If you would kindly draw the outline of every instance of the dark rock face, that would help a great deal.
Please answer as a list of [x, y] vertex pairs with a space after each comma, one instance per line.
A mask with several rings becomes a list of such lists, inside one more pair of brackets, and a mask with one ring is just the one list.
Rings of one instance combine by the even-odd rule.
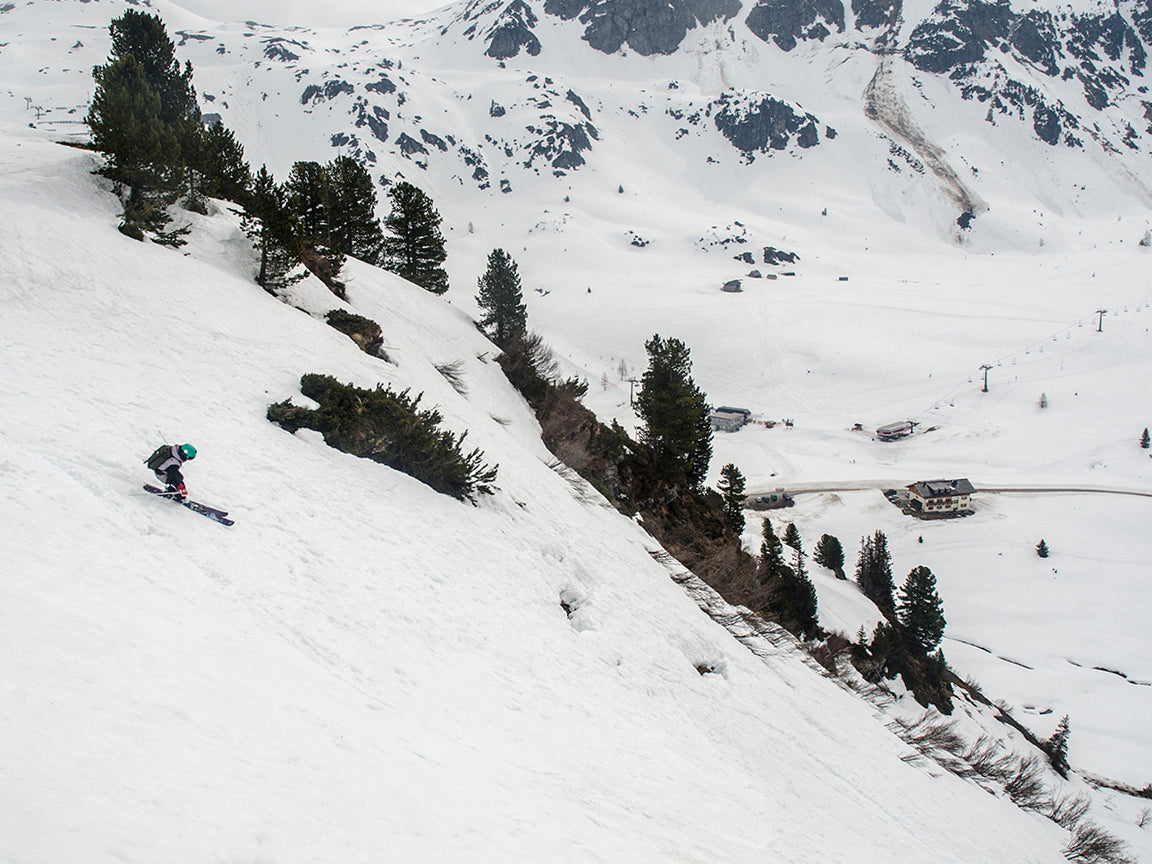
[[584, 116], [587, 120], [591, 120], [590, 112], [583, 100], [573, 91], [569, 89], [566, 94], [565, 98], [575, 106]]
[[750, 11], [746, 20], [748, 28], [763, 41], [772, 41], [784, 51], [791, 51], [800, 39], [817, 39], [821, 41], [830, 34], [829, 25], [836, 27], [841, 33], [845, 28], [843, 3], [838, 0], [814, 0], [804, 3], [797, 3], [792, 0], [761, 0]]
[[1060, 45], [1055, 24], [1050, 13], [1046, 11], [1032, 10], [1017, 21], [1011, 33], [1010, 40], [1013, 47], [1020, 54], [1042, 69], [1047, 75], [1054, 76], [1059, 74]]
[[914, 29], [905, 52], [906, 59], [921, 71], [940, 74], [948, 72], [959, 65], [979, 62], [985, 58], [987, 49], [1004, 41], [1009, 37], [1014, 17], [1006, 0], [990, 4], [981, 0], [943, 0], [933, 11], [931, 15]]
[[506, 113], [506, 109], [501, 105], [492, 100], [490, 103], [489, 112], [489, 116], [495, 118], [504, 116]]
[[302, 105], [313, 104], [324, 101], [329, 101], [342, 94], [351, 94], [355, 92], [355, 87], [350, 83], [339, 79], [326, 82], [323, 86], [313, 85], [306, 87], [301, 96], [300, 102]]
[[738, 149], [749, 156], [755, 152], [766, 153], [770, 150], [785, 150], [794, 138], [801, 149], [819, 145], [818, 119], [811, 114], [798, 112], [793, 106], [767, 95], [757, 101], [739, 98], [724, 94], [715, 104], [717, 108], [714, 118], [717, 129]]
[[541, 43], [532, 31], [538, 21], [537, 16], [524, 0], [513, 0], [500, 14], [497, 24], [488, 36], [489, 46], [485, 52], [486, 56], [499, 60], [504, 60], [516, 56], [522, 48], [531, 56], [537, 56], [541, 50]]
[[409, 136], [405, 133], [401, 133], [401, 135], [396, 139], [396, 143], [400, 150], [405, 156], [410, 157], [414, 154], [419, 154], [428, 155], [428, 150], [424, 145]]
[[531, 148], [524, 167], [533, 167], [535, 160], [541, 159], [547, 162], [555, 169], [561, 171], [570, 170], [585, 164], [585, 160], [581, 153], [592, 148], [591, 139], [598, 138], [598, 131], [589, 123], [576, 125], [550, 118], [545, 128], [529, 127], [528, 131], [537, 134], [537, 140]]
[[902, 8], [902, 0], [853, 0], [851, 5], [855, 18], [856, 30], [884, 28], [894, 23]]
[[442, 152], [446, 152], [448, 148], [448, 144], [440, 137], [423, 129], [420, 130], [421, 139], [427, 144], [435, 147]]
[[767, 245], [763, 250], [763, 258], [765, 264], [778, 265], [782, 263], [796, 264], [801, 258], [795, 253], [782, 250]]
[[365, 89], [372, 92], [376, 92], [382, 95], [387, 95], [396, 91], [396, 85], [386, 76], [382, 76], [377, 81], [366, 83]]
[[545, 0], [544, 12], [569, 20], [577, 17], [586, 26], [584, 37], [591, 47], [608, 54], [615, 53], [625, 44], [641, 55], [670, 54], [676, 50], [689, 31], [698, 25], [731, 18], [742, 8], [739, 0]]

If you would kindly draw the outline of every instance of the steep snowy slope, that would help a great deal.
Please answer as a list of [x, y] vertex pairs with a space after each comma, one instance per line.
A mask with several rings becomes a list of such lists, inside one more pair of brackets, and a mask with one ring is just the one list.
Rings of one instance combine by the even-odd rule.
[[[351, 306], [380, 320], [394, 365], [367, 356], [317, 318], [265, 295], [248, 280], [249, 255], [228, 213], [197, 219], [185, 253], [133, 242], [115, 233], [116, 201], [90, 173], [92, 157], [7, 128], [0, 151], [0, 273], [4, 375], [0, 377], [0, 508], [6, 528], [0, 629], [5, 666], [0, 847], [6, 860], [48, 862], [255, 859], [283, 861], [722, 860], [953, 861], [1059, 862], [1065, 832], [966, 782], [902, 762], [906, 749], [867, 707], [787, 654], [758, 660], [705, 618], [649, 554], [654, 545], [640, 529], [601, 505], [580, 500], [547, 463], [527, 409], [501, 380], [489, 346], [450, 305], [369, 267], [350, 267]], [[501, 467], [499, 493], [476, 508], [453, 501], [394, 471], [332, 451], [310, 434], [291, 436], [263, 419], [267, 403], [296, 393], [299, 374], [320, 370], [363, 385], [385, 382], [418, 390]], [[229, 530], [138, 491], [157, 431], [200, 447], [188, 472], [194, 497], [230, 508], [238, 523]], [[468, 394], [455, 392], [433, 367], [460, 361]], [[315, 311], [340, 304], [306, 284], [296, 302]], [[580, 611], [569, 620], [559, 604], [564, 590], [580, 596]]]

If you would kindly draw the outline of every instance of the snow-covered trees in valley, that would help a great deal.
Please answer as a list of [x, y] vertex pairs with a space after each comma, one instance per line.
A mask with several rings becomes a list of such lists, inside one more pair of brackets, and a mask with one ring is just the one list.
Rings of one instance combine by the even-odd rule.
[[1144, 449], [1149, 449], [1152, 445], [1152, 434], [1150, 434], [1149, 428], [1146, 427], [1143, 432], [1140, 439], [1140, 446]]
[[894, 608], [893, 593], [894, 589], [891, 570], [891, 557], [887, 547], [887, 536], [881, 531], [877, 530], [873, 536], [862, 538], [855, 576], [858, 584], [864, 595], [873, 601], [881, 611], [891, 613]]
[[483, 313], [480, 323], [494, 343], [502, 349], [506, 349], [524, 337], [527, 329], [527, 313], [523, 299], [517, 263], [502, 249], [495, 249], [489, 254], [486, 272], [478, 279], [479, 291], [475, 299]]
[[935, 576], [928, 567], [920, 565], [911, 570], [901, 589], [898, 607], [898, 618], [909, 648], [923, 657], [935, 650], [942, 639], [946, 623], [943, 613], [943, 603], [936, 590]]
[[1041, 539], [1036, 547], [1036, 554], [1041, 558], [1047, 558], [1049, 555], [1049, 548], [1044, 539]]
[[441, 265], [446, 260], [445, 241], [440, 230], [441, 218], [429, 197], [417, 187], [407, 182], [399, 182], [388, 191], [393, 206], [384, 224], [389, 234], [384, 237], [381, 266], [435, 294], [444, 294], [448, 289], [448, 277]]
[[692, 380], [690, 352], [683, 342], [674, 338], [662, 339], [657, 333], [646, 344], [649, 363], [641, 382], [641, 390], [636, 400], [637, 412], [641, 420], [640, 439], [650, 450], [656, 481], [665, 485], [697, 489], [704, 480], [712, 453], [712, 432], [709, 420], [710, 411], [705, 395]]
[[725, 521], [729, 528], [738, 536], [743, 532], [745, 524], [743, 509], [744, 492], [746, 485], [746, 480], [742, 473], [733, 463], [728, 463], [721, 469], [721, 475], [718, 485], [718, 490], [724, 502], [724, 511]]
[[783, 540], [784, 544], [795, 550], [801, 549], [802, 543], [798, 529], [794, 522], [790, 522], [785, 530]]
[[818, 564], [835, 572], [839, 578], [844, 578], [843, 568], [844, 562], [844, 553], [840, 541], [834, 536], [827, 534], [823, 534], [814, 549], [813, 560]]

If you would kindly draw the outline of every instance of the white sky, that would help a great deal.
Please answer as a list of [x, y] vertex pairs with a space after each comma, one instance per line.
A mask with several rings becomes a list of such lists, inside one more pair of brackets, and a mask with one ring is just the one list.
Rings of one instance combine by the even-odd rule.
[[323, 4], [301, 0], [247, 0], [237, 3], [226, 0], [179, 0], [175, 4], [210, 19], [221, 21], [235, 21], [252, 20], [270, 24], [341, 28], [374, 23], [419, 15], [447, 4], [441, 0], [340, 0]]

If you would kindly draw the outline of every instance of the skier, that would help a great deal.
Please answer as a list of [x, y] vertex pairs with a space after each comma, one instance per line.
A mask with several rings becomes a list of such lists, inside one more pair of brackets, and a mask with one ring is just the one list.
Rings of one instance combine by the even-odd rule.
[[184, 462], [196, 458], [196, 449], [193, 445], [186, 443], [178, 445], [162, 445], [146, 460], [147, 466], [153, 470], [158, 480], [166, 484], [164, 495], [181, 502], [187, 499], [187, 491], [180, 468]]

